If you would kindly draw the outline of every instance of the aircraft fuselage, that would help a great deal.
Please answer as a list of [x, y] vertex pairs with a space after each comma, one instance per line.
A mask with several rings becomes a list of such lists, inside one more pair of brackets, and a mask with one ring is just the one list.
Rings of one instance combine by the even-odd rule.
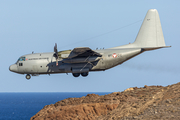
[[[54, 52], [48, 53], [37, 53], [25, 55], [21, 56], [15, 64], [11, 65], [9, 69], [14, 72], [21, 74], [30, 74], [35, 75], [44, 74], [63, 73], [80, 73], [92, 71], [102, 71], [113, 67], [122, 63], [132, 57], [142, 52], [142, 50], [140, 49], [119, 49], [121, 50], [115, 49], [105, 49], [101, 50], [94, 50], [97, 52], [103, 55], [101, 56], [103, 57], [92, 57], [90, 56], [89, 58], [83, 57], [78, 58], [66, 59], [59, 58], [58, 63], [58, 65], [56, 65], [56, 60], [54, 56]], [[88, 70], [84, 69], [87, 68], [88, 68]]]

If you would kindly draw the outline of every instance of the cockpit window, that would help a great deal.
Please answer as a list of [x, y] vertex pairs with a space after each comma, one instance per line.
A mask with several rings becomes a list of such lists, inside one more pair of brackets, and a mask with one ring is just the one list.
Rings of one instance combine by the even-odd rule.
[[17, 60], [20, 61], [25, 61], [25, 57], [21, 57]]
[[17, 60], [16, 64], [20, 61], [25, 61], [27, 59], [25, 57], [21, 57]]

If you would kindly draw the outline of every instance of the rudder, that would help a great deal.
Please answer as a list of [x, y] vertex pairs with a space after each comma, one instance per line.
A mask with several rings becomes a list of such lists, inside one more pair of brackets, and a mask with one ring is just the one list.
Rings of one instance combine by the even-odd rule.
[[161, 25], [159, 15], [157, 10], [155, 9], [149, 9], [147, 13], [145, 18], [142, 24], [138, 34], [134, 43], [133, 44], [137, 47], [144, 47], [142, 48], [151, 47], [162, 47], [166, 46], [165, 43], [163, 34]]

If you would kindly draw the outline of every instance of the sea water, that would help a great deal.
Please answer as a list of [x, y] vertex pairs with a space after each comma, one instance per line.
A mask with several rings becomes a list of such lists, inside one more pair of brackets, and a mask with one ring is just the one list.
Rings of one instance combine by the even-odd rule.
[[[90, 94], [93, 92], [74, 92], [76, 93], [71, 92], [67, 92], [61, 93], [63, 92], [59, 92], [55, 93], [0, 93], [0, 120], [28, 120], [39, 111], [46, 105], [54, 104], [55, 103], [61, 100], [68, 98], [72, 98], [76, 97], [76, 98], [80, 97], [85, 96], [88, 94]], [[103, 95], [108, 94], [110, 94], [107, 92], [97, 92], [93, 94]]]

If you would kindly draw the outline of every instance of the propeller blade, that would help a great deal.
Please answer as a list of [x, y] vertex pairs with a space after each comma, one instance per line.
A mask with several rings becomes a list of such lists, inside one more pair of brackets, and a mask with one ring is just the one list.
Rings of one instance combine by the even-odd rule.
[[59, 52], [57, 50], [57, 43], [55, 43], [54, 50], [55, 53]]
[[58, 59], [59, 59], [57, 47], [57, 43], [55, 43], [54, 50], [55, 54], [54, 52], [54, 56], [56, 59], [56, 66], [58, 66]]
[[56, 59], [56, 66], [58, 66], [58, 59]]

